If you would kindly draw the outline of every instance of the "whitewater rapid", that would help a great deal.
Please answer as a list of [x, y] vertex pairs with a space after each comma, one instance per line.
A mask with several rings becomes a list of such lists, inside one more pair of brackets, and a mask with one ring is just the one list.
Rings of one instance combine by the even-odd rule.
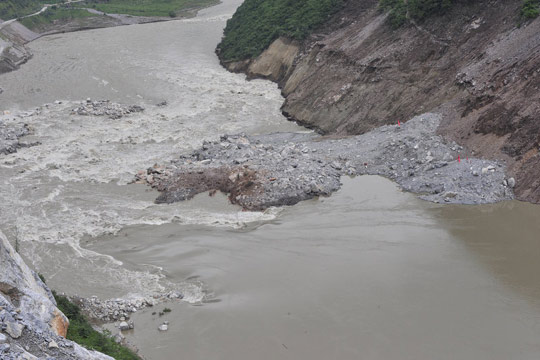
[[[174, 223], [207, 225], [240, 228], [250, 223], [272, 220], [280, 210], [272, 209], [264, 213], [244, 212], [233, 206], [216, 206], [216, 199], [209, 205], [205, 199], [184, 204], [156, 205], [153, 201], [158, 194], [140, 185], [129, 185], [137, 171], [168, 161], [201, 145], [204, 140], [216, 138], [222, 134], [243, 132], [254, 133], [298, 130], [297, 126], [287, 121], [279, 111], [282, 99], [276, 85], [265, 81], [246, 81], [242, 75], [228, 73], [219, 64], [213, 50], [219, 39], [226, 20], [231, 16], [239, 1], [231, 1], [205, 11], [197, 18], [169, 22], [130, 26], [56, 35], [40, 39], [30, 44], [35, 57], [19, 71], [3, 75], [0, 79], [4, 93], [0, 95], [0, 109], [7, 110], [0, 118], [6, 124], [15, 125], [28, 124], [33, 134], [23, 139], [25, 143], [40, 143], [0, 158], [0, 227], [13, 241], [17, 240], [21, 253], [38, 271], [44, 274], [52, 288], [83, 296], [97, 295], [107, 297], [147, 295], [173, 288], [184, 290], [193, 288], [193, 284], [170, 284], [160, 268], [130, 269], [114, 258], [84, 248], [81, 240], [115, 233], [126, 226]], [[114, 120], [107, 117], [82, 116], [72, 113], [86, 98], [107, 99], [128, 105], [135, 104], [145, 107], [145, 111]], [[156, 106], [165, 100], [168, 106]]]

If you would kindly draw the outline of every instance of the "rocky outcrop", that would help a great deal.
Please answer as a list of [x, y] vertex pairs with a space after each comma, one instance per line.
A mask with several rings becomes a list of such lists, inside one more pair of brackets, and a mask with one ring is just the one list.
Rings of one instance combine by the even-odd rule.
[[211, 194], [218, 190], [229, 194], [230, 201], [249, 210], [263, 210], [271, 206], [293, 205], [300, 201], [319, 196], [329, 195], [340, 188], [340, 176], [345, 175], [382, 175], [395, 181], [404, 189], [418, 194], [424, 199], [434, 202], [476, 204], [512, 199], [513, 179], [505, 179], [505, 170], [502, 164], [470, 157], [463, 148], [454, 143], [446, 144], [441, 137], [435, 134], [440, 122], [440, 114], [425, 114], [412, 119], [407, 124], [383, 126], [363, 135], [341, 138], [322, 137], [315, 134], [289, 134], [283, 133], [250, 137], [244, 135], [224, 136], [218, 141], [205, 143], [202, 148], [164, 167], [155, 166], [137, 174], [137, 181], [150, 184], [162, 193], [156, 201], [168, 203], [190, 199], [196, 194], [207, 191]]
[[30, 133], [30, 129], [27, 125], [13, 124], [5, 121], [0, 118], [0, 154], [7, 154], [11, 153], [16, 152], [18, 148], [31, 145], [32, 144], [21, 143], [20, 138]]
[[[522, 21], [519, 17], [521, 0], [462, 1], [444, 16], [431, 18], [422, 23], [411, 22], [398, 30], [392, 29], [379, 9], [377, 0], [347, 1], [344, 10], [331, 17], [324, 27], [301, 44], [291, 67], [281, 67], [281, 60], [277, 58], [274, 67], [266, 65], [262, 72], [253, 66], [258, 60], [248, 62], [242, 69], [251, 77], [266, 77], [278, 82], [286, 99], [282, 109], [289, 118], [325, 134], [347, 135], [364, 133], [382, 125], [404, 121], [427, 111], [434, 111], [443, 115], [438, 133], [450, 140], [457, 141], [478, 156], [506, 161], [509, 171], [516, 179], [516, 194], [519, 199], [540, 203], [540, 157], [538, 153], [540, 142], [540, 71], [540, 19], [517, 25]], [[271, 47], [257, 59], [270, 59]], [[270, 68], [282, 68], [280, 73], [264, 71]], [[281, 39], [275, 42], [277, 47], [282, 43]]]
[[0, 326], [2, 331], [0, 335], [0, 359], [43, 359], [47, 358], [64, 359], [78, 359], [111, 360], [112, 358], [97, 352], [87, 350], [72, 342], [65, 339], [69, 323], [66, 317], [57, 307], [51, 292], [35, 273], [29, 268], [0, 231]]
[[32, 52], [24, 45], [40, 36], [39, 35], [31, 31], [16, 21], [10, 21], [4, 23], [0, 22], [0, 74], [18, 69], [23, 64], [27, 62], [32, 56]]
[[248, 78], [265, 78], [276, 82], [280, 82], [288, 76], [293, 64], [294, 60], [298, 54], [300, 49], [300, 44], [296, 41], [280, 37], [272, 43], [270, 47], [259, 56], [257, 58], [238, 62], [221, 62], [230, 72], [242, 72], [247, 74]]

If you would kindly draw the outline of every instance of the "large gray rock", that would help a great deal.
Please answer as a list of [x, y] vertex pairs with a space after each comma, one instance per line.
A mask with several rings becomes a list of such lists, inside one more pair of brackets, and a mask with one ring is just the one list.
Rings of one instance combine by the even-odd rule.
[[[90, 351], [64, 338], [66, 334], [69, 322], [62, 312], [56, 307], [56, 303], [50, 291], [34, 272], [26, 265], [20, 256], [13, 248], [2, 232], [0, 232], [0, 327], [6, 334], [0, 334], [1, 359], [27, 359], [48, 358], [52, 357], [58, 360], [70, 359], [111, 360], [113, 358], [94, 351]], [[49, 344], [47, 354], [43, 348], [42, 344]], [[58, 344], [62, 344], [61, 348]]]

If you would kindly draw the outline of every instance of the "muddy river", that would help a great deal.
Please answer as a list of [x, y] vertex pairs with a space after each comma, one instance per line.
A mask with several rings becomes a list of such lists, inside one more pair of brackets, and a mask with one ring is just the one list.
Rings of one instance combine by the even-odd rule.
[[[229, 204], [223, 194], [212, 198], [203, 193], [190, 202], [171, 205], [154, 205], [156, 193], [141, 185], [128, 185], [137, 171], [170, 159], [224, 133], [264, 133], [278, 131], [306, 131], [285, 120], [279, 110], [282, 100], [276, 85], [265, 81], [246, 82], [242, 76], [222, 70], [213, 52], [227, 19], [241, 1], [226, 0], [221, 5], [205, 10], [193, 19], [64, 34], [43, 38], [29, 45], [36, 56], [19, 71], [0, 76], [0, 110], [22, 111], [59, 100], [63, 101], [28, 120], [40, 145], [0, 158], [0, 228], [18, 247], [28, 262], [46, 277], [50, 287], [71, 294], [109, 298], [150, 295], [176, 288], [185, 294], [185, 301], [173, 301], [134, 314], [135, 329], [124, 334], [147, 359], [476, 359], [540, 359], [540, 207], [517, 202], [478, 206], [446, 206], [424, 202], [381, 177], [343, 178], [344, 187], [331, 197], [307, 201], [292, 207], [270, 209], [263, 213], [245, 212]], [[146, 106], [145, 112], [117, 120], [69, 116], [73, 103], [90, 97]], [[167, 333], [156, 330], [163, 321], [170, 321]], [[162, 316], [157, 315], [166, 306], [173, 311]], [[155, 105], [167, 100], [165, 108]]]

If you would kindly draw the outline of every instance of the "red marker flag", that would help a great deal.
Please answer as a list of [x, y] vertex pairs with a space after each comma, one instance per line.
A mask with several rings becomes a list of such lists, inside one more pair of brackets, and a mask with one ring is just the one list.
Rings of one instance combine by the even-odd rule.
[[461, 160], [459, 154], [457, 159], [458, 163], [460, 163]]
[[398, 126], [402, 125], [401, 124], [399, 119], [398, 122]]

